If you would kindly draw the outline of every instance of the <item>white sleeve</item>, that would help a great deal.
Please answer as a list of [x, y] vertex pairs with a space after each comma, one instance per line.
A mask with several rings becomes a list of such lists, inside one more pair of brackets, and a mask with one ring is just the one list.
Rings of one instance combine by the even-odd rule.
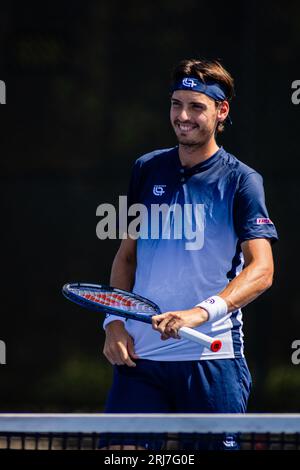
[[126, 318], [115, 315], [106, 314], [106, 317], [103, 323], [103, 329], [105, 330], [107, 325], [116, 320], [120, 320], [121, 321], [125, 324], [126, 320]]

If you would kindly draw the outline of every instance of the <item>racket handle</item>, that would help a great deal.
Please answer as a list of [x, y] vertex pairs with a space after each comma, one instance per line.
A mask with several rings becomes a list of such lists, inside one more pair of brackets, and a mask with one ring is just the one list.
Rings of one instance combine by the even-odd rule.
[[213, 352], [217, 352], [221, 349], [222, 345], [222, 344], [221, 340], [213, 338], [198, 331], [194, 329], [186, 327], [183, 327], [178, 330], [179, 335], [182, 337], [201, 344], [209, 349]]

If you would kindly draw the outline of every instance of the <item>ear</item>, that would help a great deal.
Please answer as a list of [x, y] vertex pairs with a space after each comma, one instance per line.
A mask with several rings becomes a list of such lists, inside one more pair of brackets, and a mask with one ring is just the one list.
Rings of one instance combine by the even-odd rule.
[[227, 100], [223, 101], [219, 104], [217, 112], [217, 117], [219, 122], [224, 122], [226, 119], [229, 113], [229, 104]]

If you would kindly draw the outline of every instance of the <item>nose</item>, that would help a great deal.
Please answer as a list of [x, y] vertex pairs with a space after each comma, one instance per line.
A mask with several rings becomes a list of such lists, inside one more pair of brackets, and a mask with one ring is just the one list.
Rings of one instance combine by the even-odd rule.
[[183, 107], [178, 115], [178, 119], [182, 122], [187, 121], [189, 121], [189, 116], [188, 111], [184, 108]]

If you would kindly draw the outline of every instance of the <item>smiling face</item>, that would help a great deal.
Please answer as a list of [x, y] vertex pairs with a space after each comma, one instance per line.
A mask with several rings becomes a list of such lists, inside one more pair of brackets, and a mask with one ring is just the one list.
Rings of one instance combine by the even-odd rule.
[[177, 90], [172, 93], [171, 102], [170, 117], [171, 123], [177, 137], [179, 144], [188, 147], [201, 147], [207, 143], [214, 136], [217, 125], [219, 121], [223, 121], [226, 117], [228, 113], [228, 103], [225, 101], [217, 105], [213, 99], [201, 93], [184, 90]]

